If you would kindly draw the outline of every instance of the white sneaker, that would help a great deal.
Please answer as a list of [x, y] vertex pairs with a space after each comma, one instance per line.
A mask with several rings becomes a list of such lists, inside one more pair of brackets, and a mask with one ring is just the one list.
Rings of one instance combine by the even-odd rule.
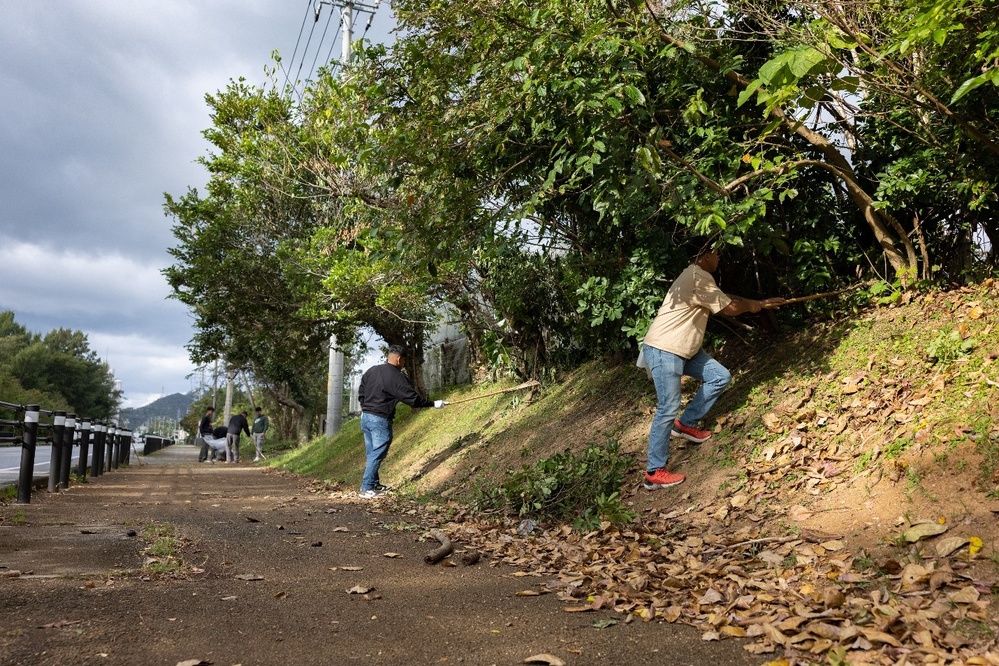
[[359, 497], [363, 499], [371, 499], [379, 497], [381, 493], [375, 490], [363, 490], [359, 492]]
[[254, 458], [253, 461], [256, 462], [260, 461], [262, 459], [258, 456]]

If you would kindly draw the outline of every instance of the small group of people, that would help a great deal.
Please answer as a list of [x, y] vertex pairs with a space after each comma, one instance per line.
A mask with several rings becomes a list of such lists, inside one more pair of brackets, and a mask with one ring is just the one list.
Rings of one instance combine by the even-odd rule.
[[[716, 314], [735, 316], [779, 307], [785, 303], [784, 298], [752, 299], [727, 294], [718, 287], [712, 275], [720, 264], [720, 249], [704, 243], [693, 254], [691, 262], [672, 283], [643, 340], [638, 365], [648, 369], [656, 389], [657, 407], [649, 433], [646, 469], [642, 484], [648, 491], [676, 486], [685, 480], [685, 475], [667, 470], [671, 436], [695, 443], [706, 442], [713, 432], [699, 428], [701, 422], [732, 378], [729, 370], [702, 349], [709, 315]], [[365, 447], [366, 463], [359, 494], [362, 499], [375, 498], [391, 489], [380, 482], [379, 469], [393, 441], [392, 427], [396, 406], [400, 401], [415, 408], [444, 407], [447, 403], [441, 400], [432, 401], [420, 396], [402, 370], [406, 360], [406, 351], [402, 346], [389, 346], [386, 362], [365, 372], [360, 383], [361, 425]], [[681, 381], [685, 374], [703, 382], [681, 414]]]
[[223, 454], [225, 462], [239, 464], [241, 434], [245, 432], [253, 440], [256, 453], [254, 462], [264, 459], [263, 446], [266, 432], [270, 429], [269, 419], [263, 412], [262, 407], [258, 406], [255, 410], [255, 416], [251, 432], [247, 411], [243, 411], [232, 416], [227, 426], [213, 426], [215, 411], [214, 407], [208, 407], [199, 424], [199, 437], [201, 444], [199, 462], [216, 462]]

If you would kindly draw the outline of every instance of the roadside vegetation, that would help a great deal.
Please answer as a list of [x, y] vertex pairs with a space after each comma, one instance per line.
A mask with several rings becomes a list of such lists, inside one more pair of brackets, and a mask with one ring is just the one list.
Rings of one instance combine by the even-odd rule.
[[[530, 395], [499, 395], [440, 410], [400, 410], [395, 441], [382, 471], [402, 509], [419, 511], [490, 555], [540, 577], [539, 591], [561, 594], [569, 609], [614, 608], [627, 620], [685, 622], [701, 628], [707, 641], [729, 636], [752, 638], [747, 648], [765, 654], [778, 650], [805, 663], [895, 663], [898, 654], [984, 655], [999, 633], [999, 623], [989, 601], [999, 579], [999, 532], [994, 517], [999, 508], [999, 329], [999, 284], [988, 281], [949, 291], [909, 291], [894, 303], [867, 305], [846, 316], [760, 335], [716, 339], [718, 358], [734, 369], [735, 379], [710, 416], [714, 438], [700, 447], [675, 443], [671, 465], [689, 475], [686, 484], [651, 493], [639, 488], [655, 395], [651, 382], [627, 358], [596, 360], [553, 379]], [[318, 439], [271, 462], [278, 467], [316, 478], [314, 490], [354, 495], [364, 465], [363, 442], [354, 421], [332, 440]], [[774, 599], [719, 615], [710, 610], [761, 594]], [[489, 392], [494, 386], [454, 388], [451, 399]], [[755, 587], [732, 584], [732, 573]], [[934, 608], [940, 617], [931, 620], [921, 609]]]
[[[399, 27], [393, 44], [357, 43], [351, 63], [325, 69], [307, 83], [289, 80], [278, 57], [263, 87], [240, 80], [206, 97], [211, 113], [206, 188], [167, 195], [165, 205], [177, 241], [164, 275], [196, 321], [191, 358], [249, 380], [282, 428], [275, 438], [299, 443], [271, 463], [317, 479], [315, 490], [352, 493], [364, 460], [356, 423], [334, 438], [318, 440], [331, 335], [353, 363], [364, 357], [369, 335], [410, 348], [409, 373], [420, 390], [429, 334], [445, 321], [467, 338], [475, 377], [513, 384], [535, 378], [543, 386], [527, 394], [486, 397], [439, 411], [400, 413], [384, 474], [493, 556], [530, 569], [577, 610], [610, 607], [632, 620], [689, 621], [708, 639], [750, 637], [749, 649], [835, 663], [898, 663], [921, 650], [920, 660], [969, 658], [986, 648], [996, 622], [988, 605], [997, 538], [989, 506], [996, 491], [994, 279], [999, 258], [999, 129], [991, 110], [999, 107], [999, 15], [993, 3], [971, 0], [783, 4], [593, 0], [402, 2], [392, 4]], [[839, 294], [736, 320], [713, 319], [708, 344], [736, 377], [707, 424], [717, 433], [707, 446], [676, 446], [671, 463], [689, 476], [674, 492], [636, 492], [655, 393], [632, 359], [668, 284], [707, 241], [724, 251], [717, 282], [724, 291], [752, 298]], [[482, 383], [453, 390], [446, 400], [489, 392]]]

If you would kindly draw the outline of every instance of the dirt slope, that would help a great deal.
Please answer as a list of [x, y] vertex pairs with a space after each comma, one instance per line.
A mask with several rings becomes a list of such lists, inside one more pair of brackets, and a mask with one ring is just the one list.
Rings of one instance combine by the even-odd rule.
[[[997, 467], [999, 463], [999, 368], [993, 364], [999, 353], [997, 286], [990, 282], [944, 294], [906, 295], [905, 302], [873, 308], [850, 318], [745, 344], [731, 342], [717, 354], [734, 372], [734, 382], [710, 416], [715, 437], [705, 445], [675, 448], [670, 466], [689, 475], [684, 485], [652, 494], [638, 489], [648, 429], [656, 399], [650, 382], [630, 365], [592, 364], [522, 404], [504, 404], [484, 426], [437, 450], [436, 467], [413, 481], [418, 491], [462, 504], [481, 486], [501, 482], [507, 469], [609, 437], [635, 456], [636, 464], [624, 496], [641, 518], [632, 526], [584, 536], [568, 534], [558, 527], [523, 537], [512, 526], [466, 525], [483, 547], [542, 574], [559, 574], [570, 592], [628, 616], [690, 623], [709, 640], [730, 635], [755, 637], [749, 648], [803, 663], [903, 663], [998, 663], [996, 614], [992, 602], [999, 559]], [[408, 477], [416, 462], [402, 453], [387, 468]]]

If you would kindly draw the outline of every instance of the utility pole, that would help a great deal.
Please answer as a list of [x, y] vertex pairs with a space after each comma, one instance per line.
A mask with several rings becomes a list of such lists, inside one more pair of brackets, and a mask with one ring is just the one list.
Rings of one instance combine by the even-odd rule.
[[344, 357], [343, 353], [337, 346], [337, 338], [335, 334], [330, 336], [327, 408], [327, 416], [325, 430], [325, 436], [331, 437], [338, 433], [342, 425], [342, 416]]
[[[327, 407], [325, 433], [326, 437], [333, 437], [342, 427], [343, 397], [344, 354], [338, 345], [336, 334], [330, 336]], [[351, 55], [351, 46], [353, 38], [353, 30], [354, 10], [369, 13], [372, 17], [382, 0], [378, 0], [373, 4], [348, 0], [316, 0], [314, 7], [315, 22], [319, 21], [322, 5], [327, 4], [341, 8], [342, 43], [341, 65], [345, 67], [349, 62]]]

